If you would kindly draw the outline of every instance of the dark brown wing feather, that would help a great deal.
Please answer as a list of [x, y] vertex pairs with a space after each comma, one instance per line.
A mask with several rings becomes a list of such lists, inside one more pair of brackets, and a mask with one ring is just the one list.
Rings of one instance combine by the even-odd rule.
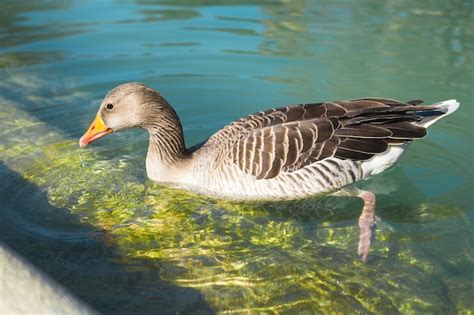
[[422, 118], [422, 113], [433, 112], [434, 108], [428, 106], [416, 107], [421, 101], [417, 100], [405, 102], [390, 99], [374, 98], [364, 98], [355, 100], [296, 105], [267, 110], [236, 121], [211, 138], [209, 142], [225, 141], [228, 149], [226, 155], [243, 171], [254, 176], [258, 179], [268, 179], [277, 176], [282, 172], [292, 172], [312, 163], [331, 157], [355, 160], [366, 160], [387, 150], [389, 143], [403, 143], [426, 135], [426, 128], [414, 124]]

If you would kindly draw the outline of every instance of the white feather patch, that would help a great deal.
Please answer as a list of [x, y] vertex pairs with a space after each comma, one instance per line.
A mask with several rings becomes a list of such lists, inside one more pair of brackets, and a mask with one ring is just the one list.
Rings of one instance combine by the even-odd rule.
[[365, 178], [378, 174], [384, 171], [389, 168], [397, 162], [401, 157], [408, 146], [406, 143], [402, 145], [391, 145], [388, 150], [381, 154], [379, 154], [366, 161], [362, 162], [361, 165], [363, 172]]

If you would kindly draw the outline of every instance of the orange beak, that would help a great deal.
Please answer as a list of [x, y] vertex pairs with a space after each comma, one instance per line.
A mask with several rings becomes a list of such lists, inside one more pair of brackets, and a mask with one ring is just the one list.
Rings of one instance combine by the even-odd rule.
[[113, 130], [106, 126], [99, 113], [98, 113], [96, 117], [84, 135], [80, 138], [79, 143], [80, 147], [84, 147], [90, 143], [112, 132], [112, 131]]

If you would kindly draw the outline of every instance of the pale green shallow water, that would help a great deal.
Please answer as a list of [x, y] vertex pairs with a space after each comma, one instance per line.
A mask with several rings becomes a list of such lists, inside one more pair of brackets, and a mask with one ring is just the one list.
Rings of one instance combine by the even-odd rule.
[[[104, 313], [247, 313], [410, 313], [465, 314], [473, 312], [474, 245], [473, 172], [473, 92], [474, 26], [472, 1], [383, 2], [377, 1], [272, 1], [265, 4], [255, 1], [38, 1], [22, 5], [10, 0], [1, 2], [0, 18], [0, 239], [93, 307]], [[357, 218], [362, 204], [358, 199], [325, 197], [297, 202], [269, 204], [241, 204], [224, 202], [161, 187], [145, 180], [144, 163], [147, 141], [144, 133], [132, 132], [112, 135], [81, 151], [76, 142], [95, 114], [99, 101], [111, 87], [126, 81], [142, 81], [160, 90], [175, 107], [183, 122], [187, 144], [196, 144], [230, 121], [252, 112], [282, 104], [374, 96], [408, 99], [423, 98], [427, 103], [456, 97], [462, 105], [459, 111], [430, 129], [428, 138], [415, 142], [396, 168], [359, 186], [378, 192], [378, 214], [382, 219], [367, 264], [360, 263], [355, 252], [358, 238]]]

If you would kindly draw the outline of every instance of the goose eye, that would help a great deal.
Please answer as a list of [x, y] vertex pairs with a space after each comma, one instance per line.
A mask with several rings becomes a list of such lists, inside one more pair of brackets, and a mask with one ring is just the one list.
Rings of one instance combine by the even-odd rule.
[[106, 108], [109, 110], [113, 109], [114, 105], [113, 107], [113, 104], [110, 103], [106, 105]]

